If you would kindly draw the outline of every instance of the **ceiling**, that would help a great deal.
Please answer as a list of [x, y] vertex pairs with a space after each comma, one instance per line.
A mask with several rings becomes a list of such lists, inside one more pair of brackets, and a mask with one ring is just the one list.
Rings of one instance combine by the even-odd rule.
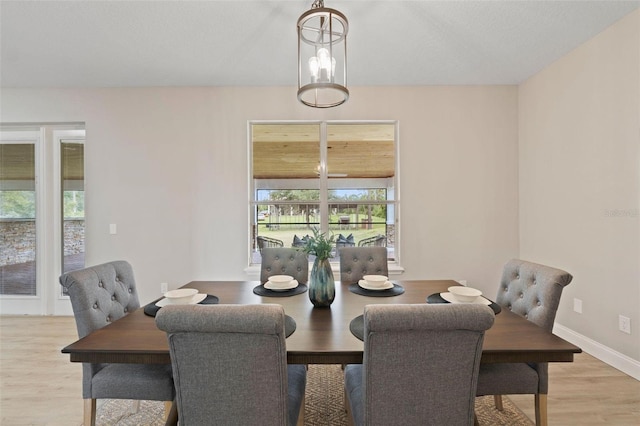
[[[301, 179], [318, 178], [320, 162], [320, 126], [316, 124], [253, 124], [251, 128], [253, 164], [253, 178], [258, 179]], [[327, 172], [329, 178], [389, 178], [395, 176], [395, 125], [386, 123], [345, 124], [328, 124], [326, 128], [327, 138]]]
[[[0, 5], [0, 86], [5, 87], [124, 87], [147, 86], [295, 86], [297, 82], [297, 50], [296, 23], [299, 16], [311, 7], [312, 0], [205, 1], [15, 1], [1, 0]], [[350, 25], [348, 37], [348, 86], [387, 85], [471, 85], [518, 84], [636, 9], [640, 1], [399, 1], [326, 0], [324, 6], [340, 10], [347, 16]]]

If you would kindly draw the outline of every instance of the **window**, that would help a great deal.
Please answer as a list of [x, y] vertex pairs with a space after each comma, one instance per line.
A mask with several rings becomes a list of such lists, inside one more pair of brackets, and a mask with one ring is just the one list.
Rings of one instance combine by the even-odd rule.
[[396, 164], [397, 156], [397, 123], [389, 122], [290, 122], [286, 123], [258, 122], [250, 123], [251, 169], [250, 219], [251, 223], [250, 263], [259, 264], [261, 248], [274, 246], [293, 247], [303, 245], [304, 237], [311, 234], [314, 227], [334, 235], [336, 243], [333, 261], [338, 261], [339, 249], [345, 246], [379, 245], [387, 247], [389, 262], [397, 261], [397, 216], [398, 200]]
[[[62, 273], [84, 268], [84, 225], [85, 221], [84, 200], [84, 139], [65, 138], [60, 140], [60, 160], [62, 227], [62, 255]], [[63, 289], [65, 294], [67, 289]]]
[[36, 148], [39, 136], [37, 132], [25, 132], [21, 134], [14, 132], [3, 136], [0, 146], [0, 227], [2, 238], [0, 245], [2, 256], [0, 260], [0, 295], [15, 295], [36, 296], [37, 292], [36, 271], [36, 248], [37, 244], [36, 231]]

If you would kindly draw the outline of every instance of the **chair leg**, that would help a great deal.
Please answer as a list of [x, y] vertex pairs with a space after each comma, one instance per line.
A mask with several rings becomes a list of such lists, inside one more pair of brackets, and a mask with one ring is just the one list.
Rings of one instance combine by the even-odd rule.
[[299, 412], [298, 417], [297, 426], [304, 426], [305, 405], [305, 396], [303, 396]]
[[[177, 404], [174, 399], [174, 401], [170, 402], [171, 404], [170, 409], [165, 421], [165, 426], [177, 426], [178, 424], [178, 417]], [[166, 411], [167, 405], [167, 401], [165, 401], [165, 413]]]
[[547, 426], [547, 394], [535, 394], [535, 418], [537, 426]]
[[95, 426], [96, 422], [96, 399], [84, 399], [84, 409], [83, 426]]
[[171, 410], [173, 407], [174, 402], [172, 401], [164, 401], [164, 405], [163, 420], [166, 421], [169, 417]]
[[502, 395], [494, 395], [494, 403], [498, 411], [503, 411]]

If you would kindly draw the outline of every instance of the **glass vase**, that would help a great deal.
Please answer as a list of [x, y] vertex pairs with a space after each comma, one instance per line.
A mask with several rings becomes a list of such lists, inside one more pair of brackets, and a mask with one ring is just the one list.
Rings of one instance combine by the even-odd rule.
[[308, 293], [310, 300], [315, 307], [329, 307], [335, 299], [335, 282], [329, 259], [322, 259], [316, 258], [313, 264], [310, 276]]

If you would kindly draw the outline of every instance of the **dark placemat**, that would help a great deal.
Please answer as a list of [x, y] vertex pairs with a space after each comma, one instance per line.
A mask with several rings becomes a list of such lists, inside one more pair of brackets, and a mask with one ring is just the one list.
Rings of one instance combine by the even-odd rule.
[[[436, 293], [429, 295], [426, 300], [426, 302], [431, 304], [446, 303], [450, 303], [442, 297], [440, 293]], [[496, 315], [500, 313], [501, 311], [501, 306], [489, 299], [488, 300], [492, 303], [488, 306], [493, 310]]]
[[357, 338], [362, 341], [364, 340], [364, 322], [363, 315], [360, 315], [356, 317], [350, 322], [349, 328], [352, 334]]
[[392, 288], [385, 290], [368, 290], [360, 287], [358, 283], [354, 283], [349, 285], [348, 289], [353, 293], [365, 296], [378, 297], [388, 297], [400, 295], [404, 293], [404, 288], [399, 285], [394, 283]]
[[268, 297], [286, 297], [301, 294], [307, 291], [308, 287], [304, 284], [300, 284], [295, 288], [290, 290], [282, 291], [275, 291], [265, 288], [263, 284], [254, 287], [253, 292], [257, 295]]
[[[160, 299], [145, 305], [144, 310], [144, 314], [155, 317], [158, 311], [161, 307], [156, 306], [156, 304]], [[197, 304], [215, 304], [219, 303], [218, 297], [213, 295], [207, 295], [205, 299]]]
[[294, 333], [296, 329], [296, 323], [294, 319], [288, 315], [285, 315], [285, 337], [288, 337]]
[[[297, 327], [296, 323], [294, 319], [288, 315], [285, 315], [285, 336], [288, 337], [294, 333]], [[155, 317], [156, 313], [162, 308], [155, 305], [156, 301], [148, 304], [144, 307], [144, 314]], [[219, 300], [217, 296], [211, 295], [207, 295], [207, 297], [202, 301], [198, 304], [218, 304]]]

